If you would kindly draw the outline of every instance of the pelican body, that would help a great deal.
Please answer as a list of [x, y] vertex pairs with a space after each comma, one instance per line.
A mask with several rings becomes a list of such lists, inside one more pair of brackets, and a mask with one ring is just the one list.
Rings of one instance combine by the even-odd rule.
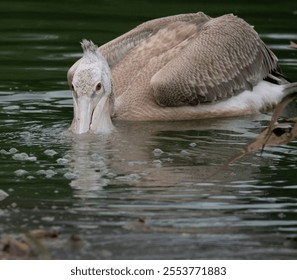
[[280, 72], [277, 62], [277, 58], [271, 50], [266, 46], [252, 26], [230, 13], [214, 19], [199, 11], [199, 13], [175, 15], [149, 21], [142, 24], [121, 36], [105, 44], [98, 48], [93, 42], [84, 39], [82, 43], [83, 55], [68, 71], [68, 82], [73, 94], [74, 108], [74, 115], [71, 127], [72, 132], [79, 134], [88, 132], [99, 133], [108, 133], [113, 130], [112, 119], [137, 121], [160, 120], [187, 120], [236, 116], [256, 113], [273, 108], [288, 92], [287, 88], [290, 84]]

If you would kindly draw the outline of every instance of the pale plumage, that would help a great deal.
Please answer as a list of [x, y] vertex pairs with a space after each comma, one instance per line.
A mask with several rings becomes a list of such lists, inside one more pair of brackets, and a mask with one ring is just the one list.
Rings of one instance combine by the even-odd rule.
[[[109, 42], [97, 49], [94, 43], [84, 40], [82, 44], [84, 56], [72, 66], [68, 73], [68, 81], [74, 92], [74, 117], [72, 125], [72, 130], [77, 133], [83, 133], [88, 131], [99, 132], [106, 132], [111, 129], [110, 114], [113, 118], [129, 120], [181, 120], [231, 116], [255, 113], [273, 106], [280, 101], [286, 93], [285, 89], [288, 83], [279, 72], [276, 56], [265, 45], [251, 26], [241, 19], [233, 15], [226, 15], [216, 18], [211, 18], [201, 13], [179, 15], [157, 19], [144, 23], [127, 33]], [[96, 107], [100, 103], [100, 110]], [[113, 85], [111, 91], [111, 80]]]

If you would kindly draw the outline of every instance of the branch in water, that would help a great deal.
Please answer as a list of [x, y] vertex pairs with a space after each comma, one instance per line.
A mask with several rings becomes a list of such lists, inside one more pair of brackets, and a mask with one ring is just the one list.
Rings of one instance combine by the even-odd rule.
[[208, 180], [216, 175], [221, 171], [227, 169], [229, 166], [231, 164], [242, 158], [248, 154], [252, 152], [263, 151], [265, 147], [270, 146], [284, 145], [288, 143], [297, 137], [297, 117], [283, 120], [278, 120], [280, 117], [283, 111], [287, 106], [291, 102], [297, 97], [297, 92], [293, 92], [283, 98], [281, 102], [277, 105], [273, 113], [269, 126], [262, 132], [258, 135], [254, 141], [245, 146], [245, 148], [238, 153], [233, 156], [224, 163], [222, 167], [213, 174], [202, 181]]

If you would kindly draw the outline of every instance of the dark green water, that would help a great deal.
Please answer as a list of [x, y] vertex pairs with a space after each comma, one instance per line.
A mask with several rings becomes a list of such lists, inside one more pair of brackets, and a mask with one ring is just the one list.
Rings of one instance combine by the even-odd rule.
[[[20, 233], [39, 228], [57, 228], [60, 232], [59, 240], [45, 245], [51, 258], [60, 259], [103, 258], [118, 259], [181, 259], [185, 258], [208, 259], [295, 259], [297, 255], [297, 181], [296, 176], [297, 142], [293, 141], [287, 145], [265, 149], [264, 153], [249, 154], [225, 170], [204, 181], [257, 135], [268, 124], [269, 114], [230, 119], [205, 121], [168, 123], [142, 123], [116, 122], [117, 132], [107, 139], [97, 136], [80, 138], [63, 134], [70, 124], [72, 117], [72, 98], [66, 80], [66, 71], [81, 55], [79, 43], [82, 38], [91, 39], [99, 45], [127, 31], [142, 22], [157, 17], [187, 12], [203, 11], [213, 17], [232, 12], [242, 17], [255, 27], [263, 39], [277, 55], [284, 73], [293, 80], [297, 80], [297, 50], [289, 48], [290, 39], [297, 42], [297, 5], [292, 1], [229, 1], [154, 1], [93, 1], [89, 0], [65, 1], [10, 1], [0, 2], [0, 199], [0, 233], [3, 238], [9, 234], [16, 236]], [[72, 235], [80, 236], [82, 244], [75, 248], [67, 243]], [[292, 113], [297, 115], [296, 108], [292, 106]]]

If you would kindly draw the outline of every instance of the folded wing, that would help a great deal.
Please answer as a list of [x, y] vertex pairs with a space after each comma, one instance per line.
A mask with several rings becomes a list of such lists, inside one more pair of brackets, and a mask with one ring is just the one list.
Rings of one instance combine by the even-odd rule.
[[230, 97], [245, 90], [252, 90], [253, 86], [270, 75], [273, 71], [277, 69], [277, 58], [265, 45], [251, 26], [241, 19], [232, 15], [224, 15], [224, 16], [212, 19], [202, 25], [197, 34], [178, 56], [169, 62], [152, 77], [151, 84], [155, 101], [161, 106], [171, 106], [194, 105], [205, 102], [210, 102]]

